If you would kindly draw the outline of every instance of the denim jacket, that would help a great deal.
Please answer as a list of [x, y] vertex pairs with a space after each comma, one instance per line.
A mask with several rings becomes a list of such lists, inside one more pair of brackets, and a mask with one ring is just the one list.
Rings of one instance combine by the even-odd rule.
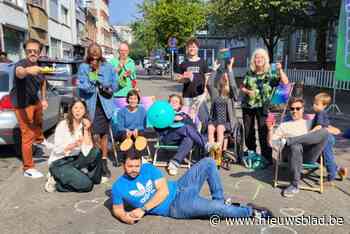
[[[108, 119], [111, 119], [115, 108], [114, 107], [113, 98], [107, 99], [100, 95], [94, 81], [89, 79], [89, 72], [92, 70], [89, 64], [84, 63], [80, 65], [78, 73], [79, 83], [78, 88], [79, 86], [79, 96], [86, 101], [88, 108], [90, 120], [93, 121], [95, 114], [97, 99], [98, 95], [101, 101], [102, 107]], [[116, 81], [118, 78], [113, 69], [112, 65], [106, 62], [100, 65], [98, 76], [99, 76], [99, 82], [105, 87], [112, 88], [113, 92], [117, 91], [117, 83]]]

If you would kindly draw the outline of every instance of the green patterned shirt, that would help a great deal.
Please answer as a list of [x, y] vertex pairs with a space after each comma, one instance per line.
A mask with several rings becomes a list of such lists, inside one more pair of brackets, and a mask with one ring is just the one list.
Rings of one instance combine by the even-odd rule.
[[242, 102], [242, 107], [247, 108], [258, 108], [263, 107], [264, 104], [269, 102], [271, 98], [273, 91], [274, 87], [276, 87], [279, 83], [280, 78], [279, 75], [275, 74], [271, 74], [271, 72], [268, 72], [263, 74], [259, 74], [259, 75], [254, 72], [250, 71], [248, 71], [244, 78], [243, 83], [243, 84], [247, 89], [255, 91], [255, 95], [251, 97], [247, 95], [244, 95], [244, 98]]

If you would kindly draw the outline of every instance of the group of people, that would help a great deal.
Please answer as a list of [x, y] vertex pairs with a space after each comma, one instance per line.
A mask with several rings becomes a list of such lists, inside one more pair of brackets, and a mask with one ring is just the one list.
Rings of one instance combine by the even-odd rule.
[[[222, 63], [215, 61], [211, 75], [205, 61], [198, 56], [199, 41], [191, 38], [186, 44], [187, 59], [179, 66], [176, 81], [183, 83], [183, 93], [170, 95], [168, 101], [175, 113], [174, 124], [163, 128], [154, 128], [163, 143], [179, 145], [178, 151], [170, 160], [167, 168], [170, 175], [176, 175], [179, 167], [194, 145], [200, 148], [204, 157], [192, 167], [178, 181], [168, 181], [159, 169], [151, 164], [142, 163], [140, 152], [148, 145], [143, 133], [147, 127], [147, 110], [140, 104], [141, 94], [137, 86], [135, 63], [128, 56], [129, 49], [127, 43], [122, 43], [119, 48], [119, 57], [107, 62], [103, 57], [101, 47], [95, 42], [88, 47], [86, 60], [79, 68], [79, 97], [75, 98], [69, 108], [67, 117], [57, 125], [54, 136], [54, 142], [49, 160], [49, 175], [45, 187], [45, 191], [76, 192], [87, 192], [93, 189], [94, 184], [102, 183], [110, 178], [111, 173], [108, 167], [108, 137], [110, 129], [110, 122], [115, 109], [112, 97], [125, 97], [128, 105], [117, 112], [116, 132], [113, 133], [123, 151], [123, 166], [124, 174], [117, 179], [112, 188], [113, 216], [126, 223], [133, 224], [147, 214], [159, 215], [177, 218], [196, 218], [209, 217], [214, 214], [224, 217], [268, 217], [273, 214], [266, 208], [250, 205], [231, 204], [230, 199], [225, 198], [216, 162], [211, 158], [206, 156], [214, 151], [224, 154], [228, 146], [224, 136], [226, 132], [233, 131], [237, 122], [234, 112], [234, 105], [241, 97], [246, 147], [250, 150], [256, 152], [255, 121], [257, 122], [261, 154], [267, 161], [269, 165], [273, 164], [272, 149], [283, 150], [288, 159], [291, 176], [291, 184], [283, 190], [283, 196], [290, 197], [297, 193], [303, 161], [315, 162], [323, 151], [330, 184], [334, 180], [337, 174], [343, 178], [347, 176], [347, 170], [336, 165], [333, 153], [334, 135], [341, 131], [330, 125], [325, 109], [330, 102], [329, 95], [320, 94], [315, 97], [314, 106], [316, 113], [314, 120], [303, 120], [304, 102], [300, 97], [292, 98], [288, 105], [291, 115], [291, 119], [280, 124], [276, 130], [273, 122], [267, 121], [269, 103], [274, 89], [279, 83], [288, 84], [288, 78], [283, 71], [281, 64], [277, 63], [277, 73], [272, 73], [268, 53], [263, 49], [258, 49], [253, 53], [249, 70], [239, 89], [234, 76], [234, 57]], [[40, 42], [30, 38], [24, 45], [27, 58], [16, 63], [14, 83], [11, 95], [21, 132], [24, 176], [35, 178], [43, 177], [42, 173], [35, 169], [32, 157], [32, 145], [49, 146], [42, 133], [42, 112], [47, 108], [46, 93], [46, 82], [42, 74], [38, 61], [42, 47]], [[199, 195], [204, 182], [208, 182], [212, 200], [204, 198]], [[132, 211], [125, 211], [126, 205], [132, 206]], [[210, 111], [207, 104], [208, 96], [211, 101]]]

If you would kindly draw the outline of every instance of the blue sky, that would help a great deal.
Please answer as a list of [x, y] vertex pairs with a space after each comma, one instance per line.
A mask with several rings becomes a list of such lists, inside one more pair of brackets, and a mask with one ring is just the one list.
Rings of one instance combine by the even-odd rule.
[[113, 24], [127, 24], [135, 20], [135, 18], [137, 15], [137, 4], [142, 2], [144, 0], [110, 0], [110, 4], [109, 8], [110, 14], [110, 23]]

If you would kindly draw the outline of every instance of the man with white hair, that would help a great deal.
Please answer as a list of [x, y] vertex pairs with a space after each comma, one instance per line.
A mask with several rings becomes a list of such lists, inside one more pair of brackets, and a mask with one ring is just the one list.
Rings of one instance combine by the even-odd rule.
[[115, 72], [119, 75], [116, 77], [119, 77], [117, 81], [118, 83], [118, 92], [114, 93], [114, 96], [121, 97], [126, 97], [127, 94], [131, 89], [136, 87], [136, 67], [133, 59], [129, 57], [129, 46], [127, 42], [123, 42], [119, 45], [118, 54], [119, 56], [110, 60], [109, 62], [114, 66]]

